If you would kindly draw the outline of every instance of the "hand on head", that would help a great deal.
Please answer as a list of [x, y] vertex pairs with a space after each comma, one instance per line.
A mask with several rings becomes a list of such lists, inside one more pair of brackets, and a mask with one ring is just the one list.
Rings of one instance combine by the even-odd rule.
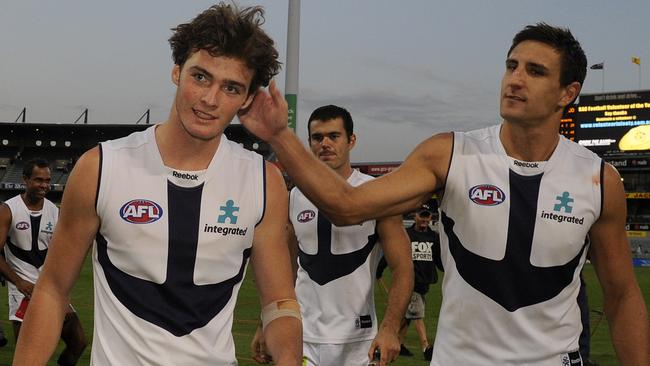
[[241, 110], [238, 114], [239, 120], [248, 130], [259, 138], [266, 141], [271, 141], [283, 132], [288, 131], [288, 105], [286, 101], [277, 86], [275, 80], [271, 80], [268, 91], [261, 88], [256, 91], [253, 97], [254, 99], [248, 108]]

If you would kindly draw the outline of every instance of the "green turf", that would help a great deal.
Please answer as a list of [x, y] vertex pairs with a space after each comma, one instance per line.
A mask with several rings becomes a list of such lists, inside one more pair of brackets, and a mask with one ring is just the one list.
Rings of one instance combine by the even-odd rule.
[[[259, 313], [259, 304], [252, 277], [248, 274], [240, 292], [236, 310], [233, 331], [240, 366], [249, 366], [256, 365], [250, 357], [249, 345], [255, 328]], [[592, 338], [592, 359], [603, 366], [617, 365], [610, 339], [607, 324], [605, 320], [600, 321], [600, 312], [602, 308], [602, 296], [592, 265], [586, 265], [584, 273], [588, 286], [589, 301], [592, 309], [591, 318], [592, 330], [594, 334]], [[89, 340], [92, 340], [92, 310], [93, 306], [92, 291], [92, 272], [88, 259], [83, 268], [73, 294], [73, 303], [78, 312]], [[7, 311], [6, 288], [1, 288], [0, 293], [0, 316], [4, 319], [1, 323], [9, 340], [9, 344], [0, 350], [0, 366], [10, 365], [14, 348], [14, 340], [10, 325], [6, 318]], [[435, 284], [427, 295], [427, 312], [426, 325], [431, 342], [434, 336], [441, 296], [440, 291], [440, 284]], [[637, 279], [644, 294], [646, 304], [650, 304], [650, 268], [636, 268]], [[392, 364], [396, 366], [413, 365], [426, 365], [421, 353], [417, 352], [414, 357], [402, 357]], [[386, 303], [386, 294], [378, 287], [375, 293], [379, 316], [381, 317]], [[412, 326], [407, 336], [406, 343], [407, 347], [414, 351], [418, 350], [419, 342]], [[89, 365], [89, 348], [84, 354], [79, 365]], [[387, 270], [387, 281], [390, 276]], [[48, 365], [56, 365], [53, 361]]]

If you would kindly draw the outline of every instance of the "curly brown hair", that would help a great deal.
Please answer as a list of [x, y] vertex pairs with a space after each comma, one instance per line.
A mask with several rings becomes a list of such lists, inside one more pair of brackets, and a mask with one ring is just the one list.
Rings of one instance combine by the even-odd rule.
[[249, 93], [253, 93], [261, 86], [267, 86], [272, 78], [280, 71], [281, 64], [278, 60], [278, 52], [274, 45], [274, 41], [262, 30], [261, 26], [264, 22], [264, 9], [258, 6], [239, 9], [234, 5], [220, 3], [209, 8], [201, 13], [188, 23], [181, 24], [171, 30], [175, 33], [169, 39], [172, 50], [172, 56], [175, 64], [182, 67], [191, 54], [199, 50], [207, 50], [213, 57], [224, 56], [240, 59], [245, 62], [248, 67], [255, 72], [250, 86]]

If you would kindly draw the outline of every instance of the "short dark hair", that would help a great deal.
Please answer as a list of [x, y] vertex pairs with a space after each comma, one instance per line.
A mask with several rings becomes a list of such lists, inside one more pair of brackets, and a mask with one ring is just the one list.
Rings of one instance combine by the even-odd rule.
[[49, 168], [50, 166], [49, 162], [46, 160], [42, 158], [35, 158], [26, 162], [26, 163], [23, 169], [23, 176], [27, 178], [31, 178], [34, 168], [34, 167], [45, 168]]
[[560, 85], [564, 87], [573, 82], [579, 82], [582, 86], [586, 75], [587, 69], [587, 59], [583, 50], [580, 44], [574, 37], [568, 28], [563, 28], [552, 26], [546, 23], [541, 22], [534, 25], [529, 25], [515, 35], [513, 39], [512, 44], [507, 54], [509, 56], [514, 48], [523, 41], [537, 41], [549, 45], [559, 53], [561, 57]]
[[172, 50], [172, 56], [175, 64], [182, 67], [191, 54], [200, 50], [205, 50], [215, 57], [224, 56], [239, 59], [244, 62], [254, 73], [248, 94], [255, 92], [261, 86], [267, 86], [272, 78], [280, 71], [281, 64], [278, 60], [278, 52], [274, 45], [274, 41], [260, 28], [264, 21], [264, 9], [258, 6], [239, 9], [234, 5], [220, 3], [209, 8], [201, 13], [188, 23], [181, 24], [171, 30], [175, 32], [169, 40]]
[[323, 121], [327, 121], [339, 118], [343, 120], [345, 131], [346, 131], [348, 140], [353, 133], [353, 121], [351, 116], [349, 112], [344, 108], [334, 105], [328, 105], [317, 108], [313, 111], [309, 118], [308, 123], [308, 133], [311, 138], [311, 122], [315, 120]]

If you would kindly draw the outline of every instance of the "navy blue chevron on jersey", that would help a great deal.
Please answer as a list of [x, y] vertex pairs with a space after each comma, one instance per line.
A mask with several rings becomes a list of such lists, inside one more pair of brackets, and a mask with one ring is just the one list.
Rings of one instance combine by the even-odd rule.
[[236, 361], [231, 331], [234, 306], [251, 250], [255, 227], [263, 218], [265, 201], [264, 162], [260, 155], [246, 150], [222, 136], [219, 147], [208, 168], [203, 171], [180, 171], [165, 167], [155, 144], [155, 126], [125, 138], [101, 144], [101, 167], [97, 209], [101, 222], [93, 255], [95, 279], [95, 333], [92, 360], [93, 365], [125, 364], [204, 364], [235, 365]]
[[560, 136], [558, 145], [547, 162], [522, 162], [507, 156], [499, 138], [499, 125], [466, 133], [455, 133], [453, 153], [441, 206], [441, 252], [444, 268], [443, 295], [432, 365], [514, 365], [561, 366], [563, 359], [574, 357], [581, 328], [580, 313], [576, 300], [579, 289], [579, 274], [584, 263], [588, 246], [585, 240], [592, 224], [600, 217], [602, 196], [602, 160], [586, 149]]
[[[303, 338], [306, 342], [317, 343], [344, 343], [374, 339], [377, 328], [373, 291], [375, 278], [374, 274], [379, 260], [379, 247], [375, 220], [366, 221], [359, 225], [340, 227], [334, 225], [295, 187], [290, 194], [289, 216], [299, 243], [296, 292], [301, 308], [303, 320]], [[351, 185], [356, 186], [373, 178], [354, 170], [348, 180]]]

